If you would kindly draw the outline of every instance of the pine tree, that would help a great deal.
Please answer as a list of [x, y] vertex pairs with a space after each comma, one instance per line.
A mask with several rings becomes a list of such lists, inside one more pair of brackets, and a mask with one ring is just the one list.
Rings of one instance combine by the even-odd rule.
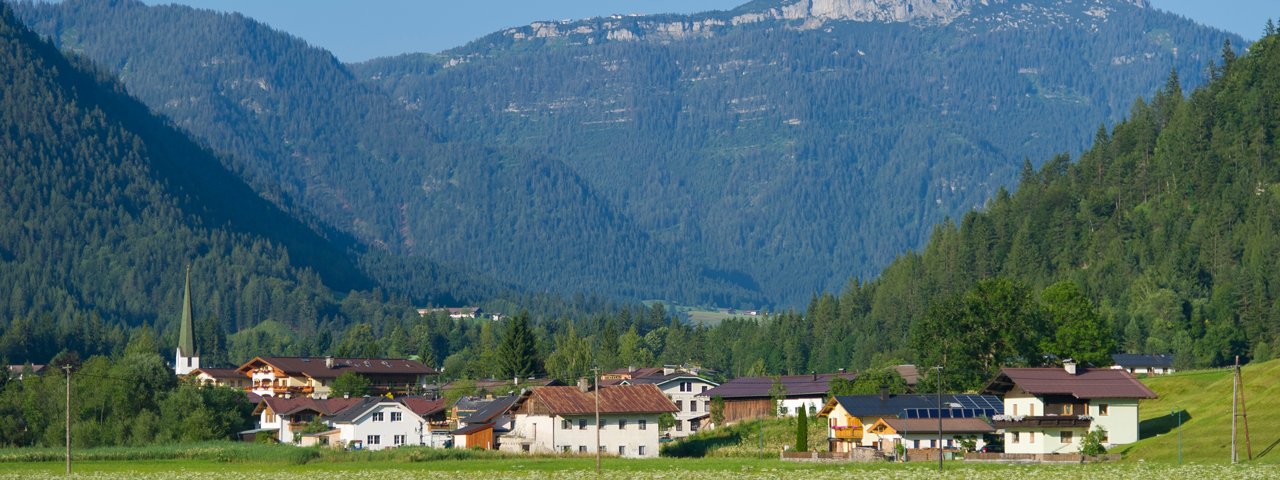
[[795, 450], [798, 451], [808, 451], [808, 429], [807, 408], [803, 407], [799, 407], [799, 412], [797, 416], [797, 424]]
[[523, 311], [511, 319], [510, 323], [505, 332], [497, 353], [497, 360], [500, 373], [506, 378], [523, 378], [541, 373], [541, 367], [536, 348], [536, 340], [529, 327], [529, 315], [527, 311]]

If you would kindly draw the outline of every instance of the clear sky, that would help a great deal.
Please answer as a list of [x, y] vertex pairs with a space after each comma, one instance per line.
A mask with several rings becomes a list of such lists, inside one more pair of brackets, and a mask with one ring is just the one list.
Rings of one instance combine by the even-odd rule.
[[[350, 62], [409, 52], [437, 52], [464, 44], [488, 33], [541, 20], [576, 19], [622, 13], [689, 13], [733, 8], [747, 0], [364, 0], [143, 0], [151, 4], [177, 3], [223, 11], [236, 11], [302, 38], [333, 53], [342, 61]], [[1200, 22], [1239, 34], [1250, 41], [1258, 38], [1268, 17], [1280, 19], [1280, 0], [1150, 0], [1154, 7], [1178, 13]]]

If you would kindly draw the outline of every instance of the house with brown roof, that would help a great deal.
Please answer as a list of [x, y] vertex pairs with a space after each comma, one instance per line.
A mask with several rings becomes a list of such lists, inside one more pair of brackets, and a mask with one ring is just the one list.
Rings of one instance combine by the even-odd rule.
[[1003, 431], [1005, 453], [1032, 453], [1036, 454], [1079, 453], [1085, 432], [1099, 427], [1106, 432], [1102, 443], [1108, 448], [1137, 441], [1139, 437], [1139, 400], [1157, 398], [1156, 394], [1127, 371], [1114, 369], [1087, 369], [1066, 361], [1063, 368], [1005, 368], [983, 388], [982, 393], [1001, 396], [1004, 403], [1004, 414], [993, 418], [995, 427]]
[[436, 375], [438, 371], [415, 360], [402, 359], [312, 357], [256, 357], [239, 367], [237, 371], [251, 379], [248, 391], [263, 396], [308, 396], [316, 398], [328, 398], [333, 380], [344, 373], [353, 372], [370, 380], [370, 394], [386, 394], [404, 395], [414, 390], [426, 388], [430, 377]]
[[298, 444], [302, 441], [301, 436], [302, 431], [315, 420], [322, 420], [337, 414], [352, 406], [362, 402], [363, 398], [348, 398], [318, 399], [307, 397], [286, 398], [281, 396], [263, 396], [255, 408], [254, 415], [259, 416], [259, 432], [274, 432], [276, 440], [281, 443]]
[[659, 368], [632, 368], [616, 370], [610, 374], [617, 380], [610, 380], [610, 375], [602, 376], [602, 385], [628, 385], [651, 384], [658, 386], [676, 406], [675, 423], [661, 434], [668, 438], [681, 438], [691, 435], [710, 423], [710, 399], [703, 394], [719, 384], [699, 375], [693, 370], [676, 367], [667, 366]]
[[[797, 415], [801, 408], [807, 409], [810, 416], [816, 414], [825, 404], [830, 391], [830, 381], [837, 377], [852, 380], [856, 376], [851, 373], [834, 373], [828, 374], [793, 375], [776, 377], [739, 377], [702, 393], [707, 399], [723, 398], [725, 402], [725, 424], [752, 418]], [[785, 392], [781, 402], [775, 401], [771, 394], [776, 378]]]
[[198, 367], [190, 371], [187, 376], [203, 386], [222, 386], [240, 389], [247, 389], [250, 385], [250, 377], [242, 373], [238, 369], [232, 368], [224, 368]]
[[[658, 456], [659, 438], [658, 417], [664, 413], [676, 413], [675, 406], [658, 387], [652, 384], [601, 386], [594, 390], [583, 382], [578, 386], [560, 386], [533, 388], [520, 396], [510, 410], [514, 425], [510, 432], [500, 437], [500, 449], [506, 451], [540, 453], [594, 453], [599, 449], [604, 454], [632, 458], [654, 458]], [[600, 423], [596, 423], [597, 396]]]

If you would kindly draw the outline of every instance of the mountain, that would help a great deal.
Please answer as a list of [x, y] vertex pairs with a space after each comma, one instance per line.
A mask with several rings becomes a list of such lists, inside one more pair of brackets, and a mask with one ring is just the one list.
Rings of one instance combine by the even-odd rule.
[[341, 303], [335, 293], [375, 287], [351, 253], [359, 247], [342, 234], [313, 229], [262, 198], [222, 164], [220, 158], [126, 93], [124, 86], [82, 57], [67, 57], [23, 26], [6, 5], [0, 5], [0, 238], [0, 282], [7, 290], [0, 297], [0, 356], [11, 362], [46, 362], [63, 349], [84, 355], [119, 353], [130, 330], [147, 325], [162, 335], [161, 345], [176, 342], [185, 267], [190, 265], [200, 347], [208, 362], [225, 359], [225, 334], [272, 318], [309, 335], [332, 326], [408, 309], [401, 305], [356, 301]]
[[851, 276], [870, 278], [902, 251], [923, 246], [934, 224], [979, 208], [1002, 186], [1013, 184], [1027, 158], [1038, 163], [1058, 152], [1081, 152], [1101, 124], [1118, 121], [1134, 98], [1152, 94], [1175, 68], [1188, 88], [1205, 80], [1204, 69], [1228, 39], [1242, 46], [1240, 38], [1149, 7], [1144, 1], [805, 0], [752, 2], [731, 11], [685, 15], [613, 16], [575, 21], [541, 22], [500, 31], [445, 53], [400, 55], [349, 66], [354, 74], [385, 90], [444, 138], [503, 146], [561, 160], [654, 241], [672, 248], [678, 257], [705, 264], [710, 273], [752, 289], [763, 304], [799, 306], [816, 291], [839, 289]]
[[[377, 88], [362, 82], [326, 51], [240, 15], [223, 14], [177, 6], [148, 6], [136, 1], [75, 0], [56, 3], [17, 3], [15, 8], [31, 27], [62, 48], [88, 56], [118, 74], [130, 92], [214, 149], [228, 155], [228, 164], [271, 200], [295, 206], [373, 247], [397, 271], [375, 277], [407, 279], [408, 270], [394, 265], [393, 256], [415, 256], [457, 270], [476, 271], [535, 292], [600, 293], [629, 298], [716, 298], [730, 303], [753, 292], [703, 275], [699, 264], [675, 256], [557, 158], [502, 146], [442, 139], [432, 127]], [[404, 280], [394, 287], [416, 301], [426, 302], [419, 285]]]

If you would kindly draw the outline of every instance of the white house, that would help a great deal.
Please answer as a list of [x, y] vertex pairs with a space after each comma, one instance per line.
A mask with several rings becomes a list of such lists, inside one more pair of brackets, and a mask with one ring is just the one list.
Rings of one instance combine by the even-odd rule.
[[906, 449], [930, 449], [939, 448], [939, 428], [941, 424], [941, 446], [945, 449], [960, 449], [962, 439], [972, 440], [974, 449], [981, 449], [985, 444], [984, 435], [995, 433], [995, 428], [985, 420], [980, 418], [944, 418], [940, 420], [936, 418], [901, 418], [885, 417], [877, 420], [866, 432], [867, 443], [886, 453], [895, 453], [899, 445]]
[[254, 414], [259, 416], [259, 431], [274, 431], [278, 442], [288, 444], [299, 444], [303, 442], [301, 431], [314, 420], [319, 419], [323, 422], [325, 417], [333, 416], [352, 406], [362, 402], [362, 398], [337, 398], [324, 400], [307, 397], [288, 398], [276, 396], [263, 396], [255, 408]]
[[[510, 432], [502, 436], [501, 449], [505, 451], [540, 453], [595, 453], [598, 447], [605, 454], [631, 458], [654, 458], [658, 456], [659, 438], [658, 417], [664, 413], [676, 413], [675, 405], [653, 384], [602, 386], [596, 390], [588, 389], [585, 384], [577, 387], [555, 386], [534, 388], [522, 394], [512, 409], [513, 426]], [[597, 393], [600, 423], [596, 425]], [[599, 443], [595, 442], [599, 433]]]
[[1108, 447], [1136, 442], [1139, 437], [1139, 400], [1156, 398], [1156, 394], [1124, 369], [1086, 369], [1069, 362], [1062, 368], [1005, 368], [984, 388], [983, 393], [1002, 396], [1004, 404], [1004, 414], [993, 418], [995, 427], [1004, 431], [1005, 453], [1079, 453], [1085, 433], [1099, 427], [1106, 431], [1102, 444]]
[[661, 369], [637, 369], [630, 378], [618, 380], [618, 384], [625, 385], [651, 384], [657, 386], [674, 404], [678, 411], [674, 414], [676, 423], [662, 434], [674, 438], [681, 438], [691, 435], [709, 423], [710, 411], [710, 398], [703, 394], [719, 385], [696, 374], [675, 368], [665, 367]]
[[417, 414], [408, 406], [396, 400], [384, 397], [371, 397], [327, 419], [329, 424], [336, 429], [337, 433], [330, 437], [340, 441], [337, 445], [360, 449], [377, 450], [408, 445], [425, 445], [442, 447], [444, 445], [431, 445], [432, 437], [427, 420]]
[[1164, 354], [1155, 355], [1135, 354], [1113, 354], [1112, 359], [1114, 364], [1111, 368], [1125, 370], [1136, 375], [1140, 374], [1155, 375], [1174, 373], [1173, 359], [1172, 355]]

